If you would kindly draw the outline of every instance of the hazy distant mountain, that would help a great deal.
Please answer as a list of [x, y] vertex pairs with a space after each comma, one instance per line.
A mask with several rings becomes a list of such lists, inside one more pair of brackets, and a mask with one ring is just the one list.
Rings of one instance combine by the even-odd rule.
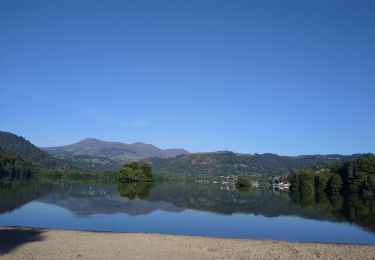
[[177, 155], [188, 154], [188, 151], [181, 149], [167, 149], [163, 150], [153, 145], [140, 142], [129, 144], [118, 142], [108, 142], [100, 140], [93, 138], [88, 138], [75, 143], [70, 145], [54, 147], [42, 148], [45, 151], [53, 155], [63, 154], [84, 155], [102, 157], [108, 158], [125, 159], [141, 159], [153, 157], [173, 157]]

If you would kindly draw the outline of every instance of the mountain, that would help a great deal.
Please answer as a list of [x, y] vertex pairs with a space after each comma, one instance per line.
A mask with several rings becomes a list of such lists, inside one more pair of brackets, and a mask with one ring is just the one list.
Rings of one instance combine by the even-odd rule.
[[313, 155], [291, 156], [281, 156], [274, 154], [239, 154], [231, 152], [196, 153], [190, 154], [184, 149], [169, 149], [163, 150], [153, 145], [139, 142], [132, 144], [128, 144], [117, 142], [107, 142], [92, 138], [85, 139], [77, 143], [65, 146], [45, 148], [41, 150], [24, 138], [11, 133], [0, 131], [0, 149], [7, 152], [1, 154], [6, 164], [17, 161], [27, 169], [23, 161], [9, 157], [9, 153], [30, 162], [49, 168], [57, 168], [65, 170], [71, 166], [87, 169], [117, 169], [125, 160], [140, 160], [151, 163], [156, 174], [168, 175], [175, 177], [189, 177], [208, 176], [212, 177], [234, 175], [245, 175], [260, 178], [277, 175], [286, 176], [292, 171], [307, 168], [322, 168], [329, 164], [353, 158], [358, 155], [345, 156], [341, 155]]
[[184, 155], [180, 155], [173, 158], [152, 158], [146, 159], [143, 161], [151, 163], [156, 174], [184, 177], [212, 177], [234, 175], [244, 175], [251, 176], [255, 178], [259, 178], [278, 175], [284, 176], [288, 175], [291, 171], [306, 168], [322, 168], [329, 164], [352, 158], [352, 156], [334, 155], [313, 155], [291, 156], [281, 156], [274, 154], [237, 154], [232, 152], [222, 151], [224, 152], [202, 153], [195, 153]]
[[18, 136], [12, 133], [0, 131], [0, 149], [4, 150], [10, 153], [23, 159], [40, 165], [49, 168], [62, 166], [63, 162], [51, 156], [47, 153], [34, 145], [31, 142], [20, 136]]
[[70, 145], [54, 147], [42, 148], [42, 149], [50, 154], [55, 155], [67, 154], [78, 155], [84, 155], [96, 157], [100, 157], [113, 159], [128, 160], [136, 160], [143, 159], [151, 157], [172, 157], [183, 154], [188, 154], [188, 151], [181, 149], [167, 149], [163, 150], [153, 145], [140, 142], [129, 144], [118, 142], [108, 142], [100, 140], [93, 138], [88, 138], [75, 143]]

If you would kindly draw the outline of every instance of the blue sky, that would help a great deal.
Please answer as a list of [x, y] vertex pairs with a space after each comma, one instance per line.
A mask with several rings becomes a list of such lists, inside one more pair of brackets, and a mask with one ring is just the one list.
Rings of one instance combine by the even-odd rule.
[[233, 150], [238, 152], [255, 153], [271, 152], [285, 155], [370, 152], [375, 152], [375, 1], [259, 1], [180, 0], [166, 1], [99, 1], [87, 0], [41, 1], [1, 0], [0, 6], [0, 129], [21, 135], [40, 146], [64, 145], [89, 137], [127, 142], [145, 141], [164, 148], [183, 147], [191, 151]]

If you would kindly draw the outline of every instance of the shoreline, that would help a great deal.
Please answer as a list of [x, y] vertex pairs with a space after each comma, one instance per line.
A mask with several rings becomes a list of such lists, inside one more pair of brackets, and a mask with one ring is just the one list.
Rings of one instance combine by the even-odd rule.
[[219, 258], [226, 259], [230, 258], [235, 259], [251, 258], [262, 259], [298, 259], [375, 259], [375, 245], [326, 243], [318, 242], [293, 242], [273, 240], [263, 240], [236, 238], [229, 238], [151, 233], [129, 233], [98, 231], [86, 231], [40, 228], [18, 227], [0, 227], [0, 259], [7, 259], [138, 259], [206, 259]]
[[184, 237], [203, 238], [238, 240], [263, 241], [271, 241], [293, 243], [318, 244], [337, 245], [369, 246], [375, 247], [375, 244], [357, 243], [324, 242], [318, 241], [298, 241], [280, 240], [267, 238], [261, 239], [263, 238], [252, 238], [234, 237], [212, 236], [199, 235], [181, 234], [166, 233], [150, 232], [135, 232], [117, 231], [95, 230], [87, 230], [60, 228], [49, 228], [26, 226], [0, 226], [0, 231], [4, 229], [28, 230], [51, 231], [67, 231], [89, 233], [97, 233], [120, 234], [131, 234], [138, 235], [136, 234], [149, 235], [160, 235]]

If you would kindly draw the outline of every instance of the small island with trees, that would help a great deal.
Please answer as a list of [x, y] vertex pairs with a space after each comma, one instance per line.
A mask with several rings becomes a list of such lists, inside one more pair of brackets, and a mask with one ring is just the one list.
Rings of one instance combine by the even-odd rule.
[[149, 194], [154, 185], [155, 177], [152, 171], [152, 166], [148, 163], [140, 164], [137, 162], [132, 162], [123, 165], [119, 170], [118, 175], [118, 190], [120, 195], [127, 198], [132, 200], [138, 197], [138, 198], [142, 199], [147, 198]]
[[137, 162], [132, 162], [130, 163], [124, 164], [120, 169], [118, 175], [118, 181], [123, 184], [130, 183], [151, 183], [155, 182], [155, 177], [152, 171], [152, 167], [149, 163], [140, 164]]

